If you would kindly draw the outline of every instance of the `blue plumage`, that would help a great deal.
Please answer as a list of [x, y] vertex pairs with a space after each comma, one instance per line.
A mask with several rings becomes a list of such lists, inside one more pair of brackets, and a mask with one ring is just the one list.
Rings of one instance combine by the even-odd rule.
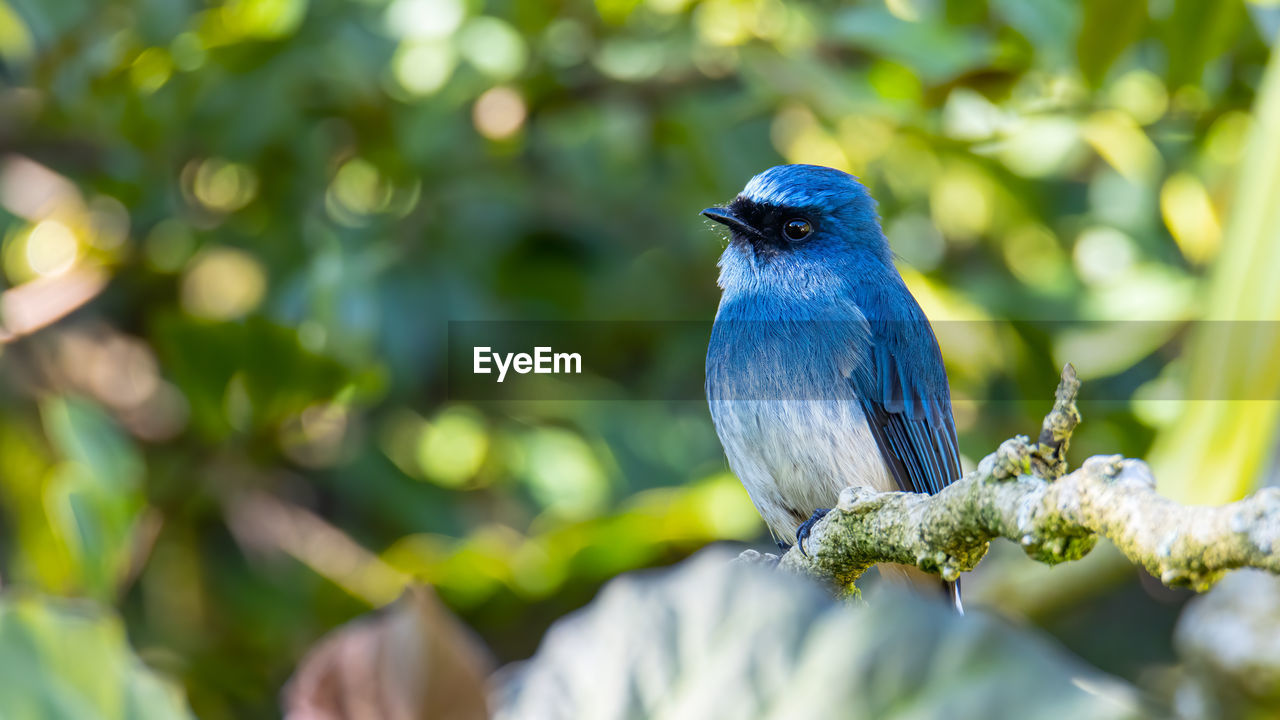
[[946, 375], [933, 330], [896, 270], [869, 193], [854, 177], [833, 169], [807, 165], [776, 166], [756, 176], [728, 207], [707, 209], [703, 214], [731, 228], [731, 239], [720, 261], [722, 297], [708, 351], [706, 389], [716, 429], [730, 462], [772, 531], [782, 542], [793, 543], [802, 524], [816, 511], [833, 506], [843, 486], [866, 485], [879, 489], [935, 493], [960, 476], [959, 456]]

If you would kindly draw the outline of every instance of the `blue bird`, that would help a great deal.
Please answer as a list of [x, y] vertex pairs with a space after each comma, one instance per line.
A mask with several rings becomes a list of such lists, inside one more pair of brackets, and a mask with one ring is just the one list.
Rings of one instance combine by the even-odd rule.
[[[835, 169], [810, 165], [782, 165], [760, 172], [728, 206], [708, 208], [701, 214], [729, 228], [731, 238], [719, 262], [722, 296], [711, 336], [706, 363], [706, 391], [715, 427], [731, 466], [774, 535], [782, 544], [804, 543], [810, 527], [834, 505], [843, 487], [861, 485], [884, 491], [935, 493], [962, 475], [948, 383], [939, 347], [929, 322], [898, 273], [868, 190], [853, 177]], [[886, 565], [881, 572], [917, 585], [941, 586], [959, 609], [959, 587], [911, 567]]]

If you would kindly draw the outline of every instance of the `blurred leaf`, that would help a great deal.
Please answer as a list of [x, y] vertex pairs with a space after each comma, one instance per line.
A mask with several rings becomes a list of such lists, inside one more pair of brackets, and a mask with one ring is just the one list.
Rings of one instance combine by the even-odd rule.
[[1082, 26], [1077, 41], [1077, 59], [1081, 73], [1092, 86], [1100, 86], [1112, 64], [1130, 47], [1138, 40], [1146, 22], [1147, 0], [1085, 0]]
[[312, 404], [331, 399], [348, 382], [346, 370], [335, 361], [308, 351], [301, 346], [296, 332], [255, 316], [242, 322], [210, 323], [170, 313], [156, 321], [154, 332], [158, 352], [190, 403], [193, 422], [209, 436], [222, 437], [233, 429], [244, 431], [273, 427]]
[[1201, 2], [1197, 0], [1175, 0], [1173, 12], [1167, 22], [1164, 44], [1168, 59], [1167, 82], [1170, 87], [1177, 88], [1200, 79], [1207, 63], [1232, 47], [1247, 21], [1245, 3], [1240, 0], [1218, 0], [1214, 2]]
[[11, 64], [16, 64], [28, 60], [33, 51], [33, 40], [27, 28], [22, 19], [4, 0], [0, 0], [0, 59]]
[[398, 601], [372, 616], [359, 618], [330, 633], [305, 656], [282, 694], [286, 720], [482, 720], [486, 717], [486, 680], [491, 662], [481, 643], [444, 607], [429, 588], [420, 586], [408, 589]]
[[9, 595], [0, 598], [0, 704], [5, 720], [166, 720], [193, 718], [179, 691], [147, 668], [128, 647], [123, 626], [116, 617], [90, 603], [47, 600]]
[[1262, 483], [1263, 473], [1274, 452], [1280, 397], [1280, 332], [1274, 320], [1280, 316], [1280, 286], [1275, 282], [1274, 271], [1280, 263], [1280, 149], [1280, 56], [1273, 56], [1263, 80], [1255, 111], [1256, 119], [1239, 172], [1239, 192], [1228, 221], [1221, 254], [1216, 262], [1203, 316], [1188, 349], [1188, 398], [1211, 401], [1190, 403], [1182, 417], [1158, 437], [1149, 457], [1163, 493], [1183, 503], [1218, 504], [1238, 499]]
[[894, 59], [912, 68], [925, 83], [938, 83], [985, 65], [991, 58], [991, 49], [978, 28], [950, 27], [936, 20], [928, 19], [912, 22], [896, 17], [883, 8], [868, 5], [839, 12], [834, 19], [830, 31], [836, 38], [879, 55]]
[[257, 39], [277, 39], [291, 34], [302, 21], [308, 6], [308, 0], [230, 0], [221, 9], [221, 20], [231, 33]]
[[145, 469], [138, 451], [104, 411], [87, 401], [71, 398], [49, 398], [41, 407], [47, 435], [64, 460], [48, 477], [44, 492], [44, 505], [53, 534], [77, 571], [77, 589], [101, 599], [112, 598], [131, 561], [136, 523], [145, 503], [140, 489]]
[[1125, 371], [1167, 344], [1183, 327], [1180, 323], [1172, 322], [1119, 322], [1089, 323], [1082, 327], [1063, 330], [1055, 340], [1054, 356], [1058, 364], [1071, 363], [1077, 367], [1079, 376], [1085, 380], [1105, 377]]
[[1230, 574], [1205, 595], [1194, 598], [1187, 606], [1178, 622], [1175, 639], [1179, 654], [1184, 658], [1188, 670], [1195, 678], [1184, 686], [1197, 700], [1181, 699], [1180, 707], [1198, 710], [1185, 715], [1193, 718], [1228, 717], [1275, 717], [1280, 710], [1280, 578], [1261, 570], [1243, 569]]
[[140, 488], [140, 478], [144, 469], [140, 455], [105, 412], [87, 401], [73, 398], [52, 398], [43, 404], [42, 409], [46, 430], [52, 444], [66, 460], [91, 470], [93, 475], [102, 482], [104, 490], [119, 493], [128, 493]]
[[1280, 40], [1280, 6], [1258, 2], [1247, 2], [1247, 9], [1263, 40], [1273, 46]]
[[55, 34], [67, 31], [76, 23], [82, 21], [93, 5], [87, 0], [66, 0], [62, 2], [50, 3], [39, 0], [8, 0], [20, 16], [26, 17], [38, 40], [52, 40]]
[[1040, 637], [978, 612], [960, 617], [943, 605], [890, 588], [863, 607], [849, 607], [797, 577], [729, 561], [731, 554], [708, 550], [672, 570], [620, 578], [610, 583], [590, 607], [552, 626], [535, 657], [508, 674], [496, 718], [688, 718], [940, 718], [1139, 718], [1133, 690], [1087, 668]]
[[1079, 23], [1081, 11], [1079, 3], [1068, 0], [992, 0], [990, 9], [1034, 44], [1046, 65], [1055, 67], [1069, 63], [1072, 59], [1070, 39]]

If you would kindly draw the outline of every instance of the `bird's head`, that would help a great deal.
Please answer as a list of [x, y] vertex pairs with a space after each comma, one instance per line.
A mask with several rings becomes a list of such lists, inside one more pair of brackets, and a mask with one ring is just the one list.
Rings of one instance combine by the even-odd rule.
[[727, 273], [732, 269], [728, 265], [745, 264], [754, 274], [771, 272], [794, 274], [845, 263], [891, 263], [891, 255], [877, 218], [874, 201], [864, 186], [851, 175], [828, 167], [794, 164], [773, 167], [755, 176], [735, 199], [726, 205], [705, 209], [703, 215], [730, 228], [731, 238], [721, 265]]

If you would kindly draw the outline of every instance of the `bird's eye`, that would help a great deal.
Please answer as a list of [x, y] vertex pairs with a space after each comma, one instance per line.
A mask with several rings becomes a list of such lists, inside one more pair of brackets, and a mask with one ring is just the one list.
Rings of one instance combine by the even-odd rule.
[[797, 217], [786, 222], [783, 227], [783, 232], [786, 237], [793, 241], [799, 241], [804, 239], [812, 233], [812, 225], [806, 220]]

